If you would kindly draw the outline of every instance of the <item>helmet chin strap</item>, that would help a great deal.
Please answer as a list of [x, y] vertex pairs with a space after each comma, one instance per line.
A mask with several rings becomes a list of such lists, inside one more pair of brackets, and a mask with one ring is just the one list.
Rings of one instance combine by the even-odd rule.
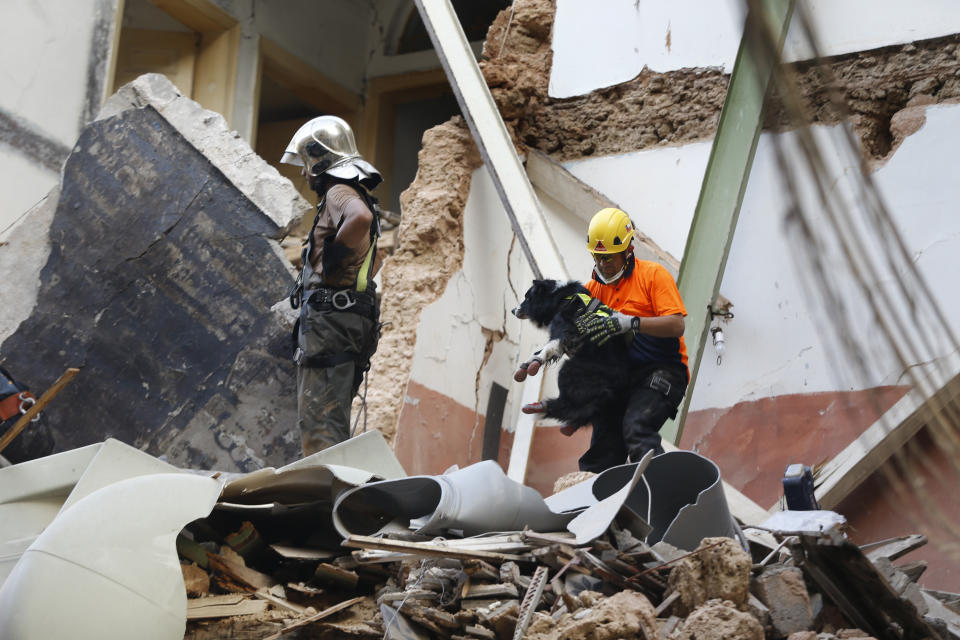
[[615, 275], [609, 278], [604, 277], [595, 264], [594, 268], [594, 272], [599, 279], [605, 284], [610, 284], [618, 280], [623, 274], [625, 270], [626, 265], [619, 270]]

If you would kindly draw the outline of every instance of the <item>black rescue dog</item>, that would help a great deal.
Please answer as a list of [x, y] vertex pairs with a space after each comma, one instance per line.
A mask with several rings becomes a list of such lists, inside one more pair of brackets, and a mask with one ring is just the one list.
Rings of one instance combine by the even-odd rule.
[[524, 408], [524, 413], [542, 413], [565, 423], [569, 428], [566, 433], [587, 424], [591, 424], [609, 414], [616, 415], [622, 412], [629, 383], [628, 338], [610, 340], [599, 347], [581, 338], [574, 324], [577, 317], [600, 305], [582, 285], [575, 281], [560, 283], [554, 280], [534, 280], [520, 305], [512, 311], [517, 318], [530, 320], [540, 327], [548, 329], [550, 340], [533, 354], [531, 359], [521, 364], [514, 377], [518, 382], [536, 373], [542, 364], [554, 362], [564, 355], [570, 356], [563, 364], [558, 375], [559, 396]]

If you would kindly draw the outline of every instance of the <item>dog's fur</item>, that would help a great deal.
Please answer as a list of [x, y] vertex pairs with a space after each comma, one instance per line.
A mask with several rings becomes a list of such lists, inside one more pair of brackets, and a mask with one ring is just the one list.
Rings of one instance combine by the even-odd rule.
[[599, 347], [581, 338], [574, 324], [577, 317], [587, 310], [577, 293], [589, 294], [588, 290], [576, 281], [561, 283], [554, 280], [534, 280], [521, 303], [513, 312], [516, 317], [530, 320], [540, 327], [548, 329], [550, 341], [534, 353], [532, 359], [520, 366], [524, 370], [533, 359], [548, 363], [554, 362], [564, 355], [570, 356], [563, 364], [558, 375], [559, 396], [543, 402], [545, 416], [557, 419], [574, 428], [593, 423], [607, 415], [616, 415], [622, 412], [629, 383], [628, 338], [616, 336]]

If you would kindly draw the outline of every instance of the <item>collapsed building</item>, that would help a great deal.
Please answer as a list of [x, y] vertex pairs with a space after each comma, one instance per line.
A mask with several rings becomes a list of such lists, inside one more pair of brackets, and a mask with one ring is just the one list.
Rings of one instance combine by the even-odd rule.
[[[181, 467], [244, 472], [295, 462], [293, 365], [285, 358], [290, 320], [281, 313], [290, 269], [277, 246], [287, 233], [299, 234], [309, 205], [242, 144], [245, 138], [270, 163], [268, 136], [285, 137], [284, 120], [257, 122], [256, 85], [275, 98], [292, 92], [307, 107], [348, 116], [355, 124], [364, 150], [378, 167], [401, 145], [402, 105], [445, 84], [438, 57], [400, 60], [384, 53], [403, 39], [398, 24], [417, 15], [412, 4], [379, 2], [357, 11], [326, 7], [344, 29], [375, 42], [373, 61], [355, 77], [305, 45], [306, 34], [278, 42], [278, 18], [265, 3], [91, 3], [87, 85], [69, 94], [85, 127], [79, 138], [63, 131], [58, 142], [37, 132], [45, 112], [4, 107], [6, 162], [34, 164], [32, 181], [63, 166], [61, 185], [4, 236], [5, 298], [2, 362], [38, 390], [50, 385], [65, 367], [81, 366], [81, 374], [44, 413], [60, 452], [115, 437]], [[677, 444], [715, 460], [724, 479], [766, 510], [778, 511], [783, 471], [790, 463], [824, 464], [819, 502], [847, 517], [850, 540], [863, 544], [920, 531], [931, 541], [912, 555], [926, 562], [920, 584], [957, 592], [955, 440], [937, 428], [937, 411], [950, 406], [956, 369], [946, 362], [942, 379], [918, 401], [910, 371], [928, 359], [950, 357], [957, 341], [938, 342], [920, 359], [895, 361], [873, 353], [868, 376], [833, 378], [837, 355], [848, 353], [831, 336], [853, 333], [879, 350], [882, 323], [858, 310], [819, 309], [789, 254], [801, 244], [784, 222], [787, 199], [778, 177], [777, 140], [794, 130], [784, 107], [771, 98], [735, 226], [717, 278], [728, 308], [711, 299], [705, 323], [727, 335], [722, 357], [706, 343]], [[572, 2], [518, 1], [496, 16], [483, 44], [480, 68], [532, 184], [566, 275], [583, 280], [591, 269], [582, 231], [596, 207], [615, 202], [634, 217], [650, 256], [676, 269], [685, 252], [741, 34], [737, 13], [711, 7], [692, 17], [664, 6], [625, 2], [601, 12]], [[519, 406], [528, 389], [512, 381], [513, 368], [543, 337], [507, 313], [534, 276], [499, 198], [499, 185], [465, 120], [457, 118], [425, 132], [411, 188], [389, 183], [403, 217], [382, 276], [384, 334], [366, 390], [366, 428], [384, 434], [406, 473], [419, 476], [492, 458], [546, 496], [586, 446], [586, 432], [566, 438], [551, 424], [529, 424], [521, 443]], [[885, 197], [910, 255], [954, 333], [957, 303], [949, 292], [957, 233], [950, 162], [958, 86], [960, 17], [947, 10], [849, 4], [812, 8], [827, 63], [812, 63], [795, 28], [788, 33], [785, 57], [811, 110], [816, 134], [827, 149], [849, 128], [860, 146], [856, 158], [835, 150], [826, 169], [840, 195], [856, 194], [865, 174]], [[129, 85], [100, 113], [99, 98], [133, 78], [129, 45], [145, 23], [160, 19], [197, 46], [193, 67], [192, 94], [148, 76]], [[841, 88], [852, 113], [831, 108], [829, 89]], [[225, 122], [192, 106], [186, 95], [226, 116]], [[177, 162], [157, 163], [152, 149], [165, 149]], [[231, 61], [225, 79], [209, 59]], [[157, 202], [173, 202], [159, 217], [149, 209]], [[547, 396], [555, 383], [550, 377], [535, 392]], [[585, 45], [586, 31], [608, 47]], [[323, 21], [321, 2], [305, 11]], [[143, 176], [171, 176], [157, 185]], [[146, 151], [142, 164], [128, 148]], [[13, 223], [25, 208], [4, 214]], [[835, 267], [831, 279], [851, 276]], [[907, 308], [917, 300], [892, 298]]]

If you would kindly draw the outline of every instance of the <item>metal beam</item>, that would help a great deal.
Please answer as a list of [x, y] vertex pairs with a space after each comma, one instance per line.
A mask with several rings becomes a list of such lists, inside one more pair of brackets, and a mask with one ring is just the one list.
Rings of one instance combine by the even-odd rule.
[[660, 432], [665, 439], [678, 444], [696, 379], [711, 320], [709, 308], [716, 301], [762, 125], [764, 98], [774, 65], [780, 62], [767, 52], [749, 25], [764, 25], [773, 36], [779, 52], [782, 48], [793, 7], [793, 0], [757, 0], [750, 3], [750, 13], [732, 73], [683, 256], [678, 282], [679, 289], [688, 312], [684, 336], [687, 347], [691, 379], [683, 404], [676, 420], [667, 423]]
[[514, 232], [535, 276], [565, 279], [569, 277], [561, 256], [547, 227], [543, 212], [528, 179], [495, 103], [480, 70], [454, 10], [449, 0], [416, 0], [416, 5], [472, 134], [497, 190]]

